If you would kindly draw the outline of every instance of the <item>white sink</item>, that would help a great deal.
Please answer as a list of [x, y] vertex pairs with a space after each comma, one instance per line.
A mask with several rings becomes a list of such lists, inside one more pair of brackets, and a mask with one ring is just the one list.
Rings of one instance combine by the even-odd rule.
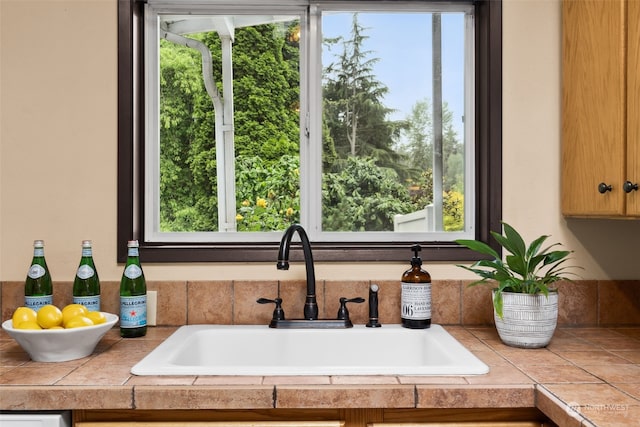
[[193, 325], [183, 326], [132, 368], [131, 373], [138, 375], [254, 375], [258, 376], [277, 375], [474, 375], [487, 373], [490, 369], [456, 340], [439, 325], [432, 325], [430, 329], [412, 330], [396, 325], [385, 324], [380, 328], [368, 328], [360, 324], [348, 329], [274, 329], [259, 325]]

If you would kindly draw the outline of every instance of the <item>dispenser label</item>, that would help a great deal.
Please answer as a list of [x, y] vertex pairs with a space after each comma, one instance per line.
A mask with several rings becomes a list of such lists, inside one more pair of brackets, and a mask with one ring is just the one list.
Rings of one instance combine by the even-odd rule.
[[401, 282], [401, 316], [403, 319], [414, 320], [424, 320], [431, 319], [431, 283], [415, 283]]
[[146, 295], [133, 296], [129, 297], [123, 296], [120, 297], [121, 304], [120, 305], [120, 328], [135, 328], [147, 326], [147, 296]]

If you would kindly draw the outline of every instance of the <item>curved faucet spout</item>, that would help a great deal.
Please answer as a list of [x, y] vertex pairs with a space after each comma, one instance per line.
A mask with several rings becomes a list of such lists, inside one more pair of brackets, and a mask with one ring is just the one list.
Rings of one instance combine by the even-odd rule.
[[307, 320], [318, 320], [318, 308], [316, 298], [314, 265], [310, 243], [307, 235], [303, 227], [298, 224], [292, 224], [285, 232], [281, 241], [278, 254], [277, 269], [282, 270], [288, 270], [289, 266], [289, 251], [292, 238], [295, 232], [299, 234], [303, 249], [306, 272], [307, 292], [304, 309], [304, 318]]

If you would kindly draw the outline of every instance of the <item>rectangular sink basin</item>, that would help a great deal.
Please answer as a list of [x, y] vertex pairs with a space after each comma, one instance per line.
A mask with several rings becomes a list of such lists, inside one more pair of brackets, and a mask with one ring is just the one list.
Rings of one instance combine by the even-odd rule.
[[414, 330], [386, 324], [379, 328], [368, 328], [360, 324], [348, 329], [273, 329], [263, 325], [187, 325], [180, 328], [130, 370], [137, 375], [253, 375], [258, 376], [281, 375], [475, 375], [487, 373], [490, 369], [439, 325], [433, 325], [428, 329]]

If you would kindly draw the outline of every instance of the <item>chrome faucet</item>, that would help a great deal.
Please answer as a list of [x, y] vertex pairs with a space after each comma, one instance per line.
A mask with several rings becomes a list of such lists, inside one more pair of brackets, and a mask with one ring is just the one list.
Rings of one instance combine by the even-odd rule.
[[310, 243], [307, 235], [303, 227], [298, 224], [292, 224], [285, 232], [281, 241], [278, 254], [277, 269], [282, 270], [289, 270], [289, 251], [292, 238], [294, 233], [298, 232], [302, 244], [306, 271], [306, 283], [307, 287], [305, 303], [303, 312], [305, 320], [318, 320], [318, 307], [316, 298], [315, 279], [314, 265]]

